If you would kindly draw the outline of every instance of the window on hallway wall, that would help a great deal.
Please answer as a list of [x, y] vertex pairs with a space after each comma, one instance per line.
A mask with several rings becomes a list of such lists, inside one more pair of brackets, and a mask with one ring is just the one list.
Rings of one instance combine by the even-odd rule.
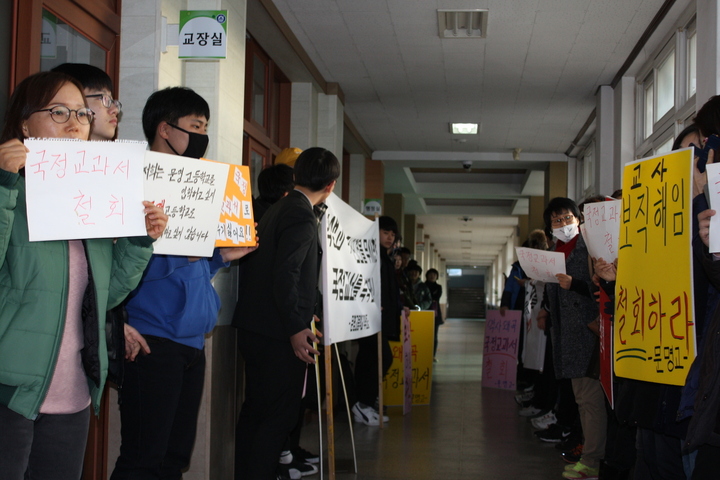
[[578, 181], [576, 182], [578, 186], [576, 193], [576, 198], [583, 199], [589, 196], [593, 195], [594, 186], [595, 168], [594, 156], [595, 148], [595, 143], [593, 140], [581, 153], [578, 157], [577, 162], [576, 173]]
[[694, 14], [694, 10], [688, 9], [680, 18], [674, 28], [670, 29], [664, 42], [650, 55], [650, 59], [637, 73], [636, 110], [636, 158], [642, 158], [646, 156], [670, 151], [675, 137], [682, 129], [686, 118], [694, 113], [694, 96], [696, 88], [696, 61], [697, 39]]
[[290, 119], [291, 83], [270, 57], [254, 39], [249, 36], [246, 43], [245, 106], [244, 119], [244, 141], [243, 164], [250, 167], [251, 179], [255, 187], [257, 177], [263, 168], [272, 164], [275, 157], [285, 148], [290, 147]]

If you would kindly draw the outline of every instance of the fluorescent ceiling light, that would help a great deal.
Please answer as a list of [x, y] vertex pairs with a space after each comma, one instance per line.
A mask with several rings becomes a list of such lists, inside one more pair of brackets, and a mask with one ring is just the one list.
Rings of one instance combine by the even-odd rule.
[[437, 9], [438, 19], [439, 38], [453, 38], [457, 39], [462, 38], [486, 38], [487, 34], [488, 9], [469, 9], [451, 10]]
[[451, 123], [450, 126], [451, 133], [456, 134], [478, 134], [478, 123]]

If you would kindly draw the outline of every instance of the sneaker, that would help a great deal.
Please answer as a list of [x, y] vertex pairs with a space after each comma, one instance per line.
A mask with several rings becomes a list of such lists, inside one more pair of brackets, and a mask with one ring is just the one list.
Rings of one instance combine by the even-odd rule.
[[292, 451], [292, 455], [295, 460], [305, 463], [314, 464], [319, 464], [320, 460], [319, 455], [314, 454], [300, 447]]
[[318, 466], [314, 465], [297, 461], [294, 461], [288, 465], [291, 476], [294, 479], [315, 474], [318, 472]]
[[531, 405], [528, 406], [519, 410], [518, 414], [521, 416], [526, 417], [534, 417], [544, 412], [542, 410]]
[[522, 406], [523, 404], [524, 403], [529, 401], [533, 398], [535, 394], [533, 390], [529, 390], [531, 391], [524, 391], [521, 393], [515, 395], [515, 400], [518, 405]]
[[551, 425], [557, 423], [557, 419], [553, 412], [549, 410], [549, 412], [541, 416], [531, 419], [532, 426], [538, 430], [542, 430], [546, 429]]
[[598, 468], [592, 468], [585, 465], [578, 461], [576, 464], [565, 466], [565, 470], [562, 474], [563, 478], [573, 479], [598, 480], [599, 470]]
[[568, 463], [574, 464], [578, 462], [582, 456], [583, 446], [582, 444], [578, 444], [572, 449], [568, 451], [562, 451], [561, 455], [564, 461]]
[[296, 469], [290, 468], [290, 464], [279, 464], [276, 471], [277, 479], [280, 480], [284, 480], [288, 479], [295, 480], [300, 480], [302, 476], [300, 472]]
[[281, 453], [279, 461], [280, 464], [288, 465], [289, 464], [293, 461], [294, 457], [290, 450], [286, 450], [282, 452]]
[[371, 407], [363, 404], [360, 402], [356, 402], [352, 409], [354, 420], [359, 423], [363, 423], [370, 426], [380, 426], [380, 419], [377, 411]]
[[569, 429], [562, 427], [556, 423], [551, 425], [547, 429], [534, 432], [537, 437], [542, 441], [549, 443], [559, 443], [561, 442], [570, 436], [571, 432]]

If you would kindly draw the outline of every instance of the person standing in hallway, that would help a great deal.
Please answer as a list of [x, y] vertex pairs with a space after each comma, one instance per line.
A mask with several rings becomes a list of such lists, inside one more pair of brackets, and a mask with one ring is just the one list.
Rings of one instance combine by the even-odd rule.
[[546, 297], [549, 310], [541, 311], [538, 317], [545, 319], [549, 313], [555, 372], [558, 379], [571, 379], [573, 392], [578, 406], [585, 442], [582, 457], [576, 464], [568, 466], [562, 474], [565, 479], [590, 479], [597, 478], [601, 461], [604, 456], [607, 418], [604, 394], [596, 371], [598, 351], [598, 338], [588, 326], [594, 322], [598, 315], [598, 308], [592, 294], [592, 281], [589, 269], [587, 248], [579, 230], [580, 211], [572, 199], [559, 197], [551, 200], [543, 214], [546, 226], [556, 239], [554, 250], [565, 254], [567, 274], [558, 274], [558, 283], [546, 283]]
[[247, 480], [264, 480], [287, 477], [277, 465], [287, 436], [296, 424], [303, 394], [308, 365], [316, 363], [313, 356], [320, 354], [311, 344], [319, 340], [310, 328], [314, 318], [321, 253], [318, 238], [317, 219], [312, 207], [324, 202], [332, 192], [340, 173], [340, 165], [335, 155], [323, 148], [315, 147], [304, 150], [294, 165], [295, 190], [274, 204], [264, 215], [258, 226], [258, 232], [263, 241], [262, 246], [246, 261], [245, 270], [252, 273], [241, 278], [239, 323], [239, 344], [245, 363], [246, 393], [237, 429], [235, 478]]
[[431, 308], [435, 313], [434, 337], [433, 358], [434, 362], [437, 362], [436, 354], [438, 343], [438, 335], [439, 327], [444, 323], [440, 306], [440, 300], [442, 296], [442, 285], [436, 282], [439, 277], [439, 273], [436, 269], [432, 268], [426, 272], [426, 279], [425, 284], [430, 292], [432, 300]]
[[[400, 340], [400, 311], [399, 289], [395, 274], [395, 265], [389, 254], [392, 250], [398, 233], [397, 222], [389, 216], [380, 216], [379, 220], [380, 267], [381, 273], [380, 281], [381, 293], [381, 323], [382, 367], [383, 378], [392, 365], [393, 359], [389, 340]], [[377, 404], [379, 392], [378, 363], [378, 342], [375, 334], [358, 340], [359, 348], [355, 363], [355, 378], [357, 397], [357, 402], [353, 405], [352, 410], [355, 421], [371, 426], [379, 426], [381, 421], [386, 421], [386, 417], [380, 413], [381, 406]]]
[[429, 289], [421, 279], [422, 273], [423, 272], [422, 268], [417, 262], [413, 260], [409, 264], [405, 270], [406, 274], [407, 274], [414, 299], [414, 308], [418, 310], [429, 310], [432, 303], [432, 297]]
[[[111, 480], [138, 480], [168, 478], [179, 479], [189, 464], [195, 440], [198, 411], [203, 390], [205, 367], [204, 337], [215, 327], [220, 306], [220, 298], [210, 282], [219, 269], [250, 252], [257, 247], [217, 248], [212, 258], [204, 258], [168, 255], [153, 255], [138, 287], [130, 296], [126, 306], [129, 323], [143, 335], [152, 350], [150, 354], [138, 357], [136, 362], [126, 364], [124, 382], [120, 399], [122, 443]], [[148, 99], [143, 112], [143, 129], [152, 151], [198, 158], [204, 154], [208, 145], [207, 128], [210, 114], [207, 102], [190, 88], [172, 87], [155, 92]]]
[[0, 396], [0, 477], [4, 480], [77, 480], [81, 475], [91, 411], [98, 412], [108, 367], [105, 343], [105, 311], [118, 304], [138, 283], [152, 253], [152, 244], [164, 231], [168, 216], [149, 202], [144, 202], [147, 235], [132, 238], [29, 242], [24, 169], [28, 151], [21, 141], [32, 137], [88, 140], [94, 113], [88, 107], [80, 84], [73, 78], [58, 72], [44, 72], [30, 76], [19, 84], [12, 95], [0, 141], [0, 240], [2, 260], [0, 264]]

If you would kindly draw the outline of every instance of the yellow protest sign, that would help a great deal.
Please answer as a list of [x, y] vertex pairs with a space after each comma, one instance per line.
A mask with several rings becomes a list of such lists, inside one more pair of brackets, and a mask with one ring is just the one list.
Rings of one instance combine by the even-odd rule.
[[622, 216], [620, 230], [613, 356], [615, 372], [618, 376], [665, 384], [683, 385], [696, 351], [695, 341], [692, 281], [692, 177], [693, 159], [692, 148], [644, 159], [625, 165], [623, 175]]
[[252, 205], [252, 197], [249, 167], [242, 165], [231, 165], [223, 198], [221, 214], [218, 223], [215, 247], [255, 246], [256, 238]]
[[[413, 405], [425, 405], [430, 403], [432, 380], [434, 334], [434, 324], [435, 320], [433, 311], [410, 311], [412, 363], [412, 381]], [[402, 406], [404, 402], [403, 391], [403, 375], [404, 367], [402, 342], [396, 342], [390, 341], [390, 345], [393, 353], [393, 363], [384, 380], [384, 404], [392, 406]]]

